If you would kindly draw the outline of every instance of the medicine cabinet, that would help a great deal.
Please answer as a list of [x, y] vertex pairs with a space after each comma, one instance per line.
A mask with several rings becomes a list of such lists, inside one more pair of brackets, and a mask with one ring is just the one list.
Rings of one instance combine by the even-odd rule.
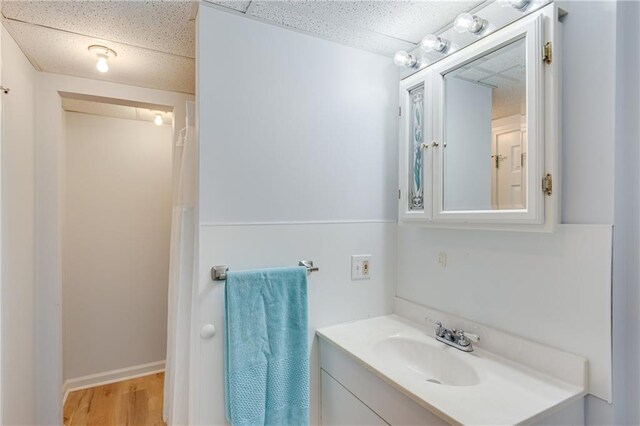
[[499, 30], [479, 37], [477, 41], [448, 55], [400, 82], [400, 169], [399, 216], [401, 222], [441, 227], [545, 231], [552, 231], [558, 215], [558, 161], [559, 143], [558, 120], [558, 46], [557, 9], [550, 5]]

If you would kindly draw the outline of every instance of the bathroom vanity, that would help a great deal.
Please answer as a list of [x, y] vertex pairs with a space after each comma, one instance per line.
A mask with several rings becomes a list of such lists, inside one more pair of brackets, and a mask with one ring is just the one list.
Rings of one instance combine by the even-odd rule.
[[[321, 377], [321, 423], [327, 425], [370, 425], [511, 424], [584, 424], [584, 397], [586, 393], [586, 359], [558, 351], [496, 331], [488, 338], [496, 343], [500, 339], [504, 347], [511, 347], [511, 353], [499, 354], [483, 349], [480, 342], [472, 352], [465, 352], [436, 340], [431, 329], [395, 315], [388, 315], [319, 329]], [[550, 369], [536, 370], [527, 360], [546, 359]], [[522, 363], [514, 361], [520, 355]]]
[[[428, 36], [412, 52], [398, 52], [394, 61], [404, 68], [399, 87], [399, 169], [398, 218], [404, 242], [413, 241], [413, 247], [421, 247], [438, 235], [436, 229], [472, 229], [556, 233], [567, 232], [558, 226], [560, 209], [561, 85], [562, 19], [565, 14], [554, 2], [521, 1], [489, 2], [486, 7], [458, 17], [452, 28]], [[463, 424], [496, 425], [527, 424], [584, 424], [585, 395], [589, 392], [610, 400], [609, 357], [589, 356], [596, 372], [587, 382], [587, 359], [420, 305], [398, 310], [412, 302], [396, 300], [396, 315], [383, 316], [319, 329], [322, 425], [418, 425]], [[465, 242], [453, 247], [445, 236], [432, 246], [433, 251], [414, 256], [409, 249], [413, 264], [425, 263], [420, 281], [402, 272], [400, 277], [416, 286], [437, 284], [468, 288], [455, 282], [473, 279], [471, 272], [485, 269], [477, 254], [484, 251]], [[424, 296], [421, 302], [456, 311], [463, 308], [442, 306], [425, 292], [411, 291], [408, 299], [415, 300], [418, 293]], [[499, 279], [504, 286], [522, 285], [521, 269], [510, 279]], [[446, 272], [446, 248], [457, 252], [456, 264]], [[610, 324], [606, 313], [592, 330], [597, 331], [600, 324]], [[539, 334], [516, 329], [532, 339], [540, 339]], [[548, 255], [568, 259], [564, 249]], [[565, 349], [589, 353], [588, 349], [564, 345]], [[416, 227], [435, 228], [429, 237]], [[518, 237], [501, 248], [518, 246]], [[487, 314], [475, 312], [469, 315], [486, 319]], [[504, 316], [513, 322], [516, 310]], [[601, 280], [608, 289], [608, 277]], [[538, 311], [528, 319], [539, 318]]]

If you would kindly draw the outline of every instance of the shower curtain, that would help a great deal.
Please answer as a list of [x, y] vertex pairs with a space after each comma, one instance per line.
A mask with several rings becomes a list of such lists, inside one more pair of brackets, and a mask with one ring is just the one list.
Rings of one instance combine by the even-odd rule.
[[[191, 307], [195, 262], [196, 229], [195, 225], [196, 179], [195, 128], [192, 114], [187, 114], [187, 126], [181, 133], [175, 151], [175, 163], [178, 169], [174, 179], [174, 195], [171, 237], [168, 306], [167, 348], [164, 389], [163, 418], [168, 425], [181, 425], [188, 424], [189, 369], [191, 322]], [[193, 105], [187, 105], [188, 111], [193, 111]]]

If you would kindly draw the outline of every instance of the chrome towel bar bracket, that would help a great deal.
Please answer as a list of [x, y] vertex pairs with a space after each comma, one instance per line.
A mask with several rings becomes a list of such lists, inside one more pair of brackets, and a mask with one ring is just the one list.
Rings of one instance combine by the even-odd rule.
[[[229, 269], [228, 265], [216, 265], [211, 268], [211, 279], [214, 281], [222, 281], [226, 280], [226, 274]], [[304, 266], [307, 270], [307, 274], [314, 272], [319, 271], [319, 267], [314, 267], [314, 264], [312, 260], [302, 260], [298, 262], [298, 266]]]
[[303, 266], [307, 268], [307, 274], [309, 274], [313, 272], [319, 271], [319, 269], [318, 267], [314, 267], [314, 262], [311, 260], [301, 260], [300, 262], [299, 260], [298, 266]]
[[211, 268], [211, 279], [215, 281], [222, 281], [226, 280], [226, 273], [229, 269], [230, 268], [226, 265], [216, 265]]

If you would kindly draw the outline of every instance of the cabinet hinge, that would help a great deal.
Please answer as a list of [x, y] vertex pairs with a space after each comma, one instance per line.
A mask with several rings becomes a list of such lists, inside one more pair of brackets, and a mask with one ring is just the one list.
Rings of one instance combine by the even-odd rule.
[[398, 199], [401, 199], [401, 189], [399, 189], [398, 192]]
[[553, 184], [552, 179], [552, 175], [548, 173], [543, 177], [542, 182], [542, 190], [545, 195], [549, 196], [552, 194]]
[[543, 48], [542, 57], [543, 61], [547, 64], [551, 64], [552, 62], [552, 43], [550, 42], [546, 42]]
[[399, 116], [400, 118], [402, 114], [402, 110], [400, 106], [399, 107]]

